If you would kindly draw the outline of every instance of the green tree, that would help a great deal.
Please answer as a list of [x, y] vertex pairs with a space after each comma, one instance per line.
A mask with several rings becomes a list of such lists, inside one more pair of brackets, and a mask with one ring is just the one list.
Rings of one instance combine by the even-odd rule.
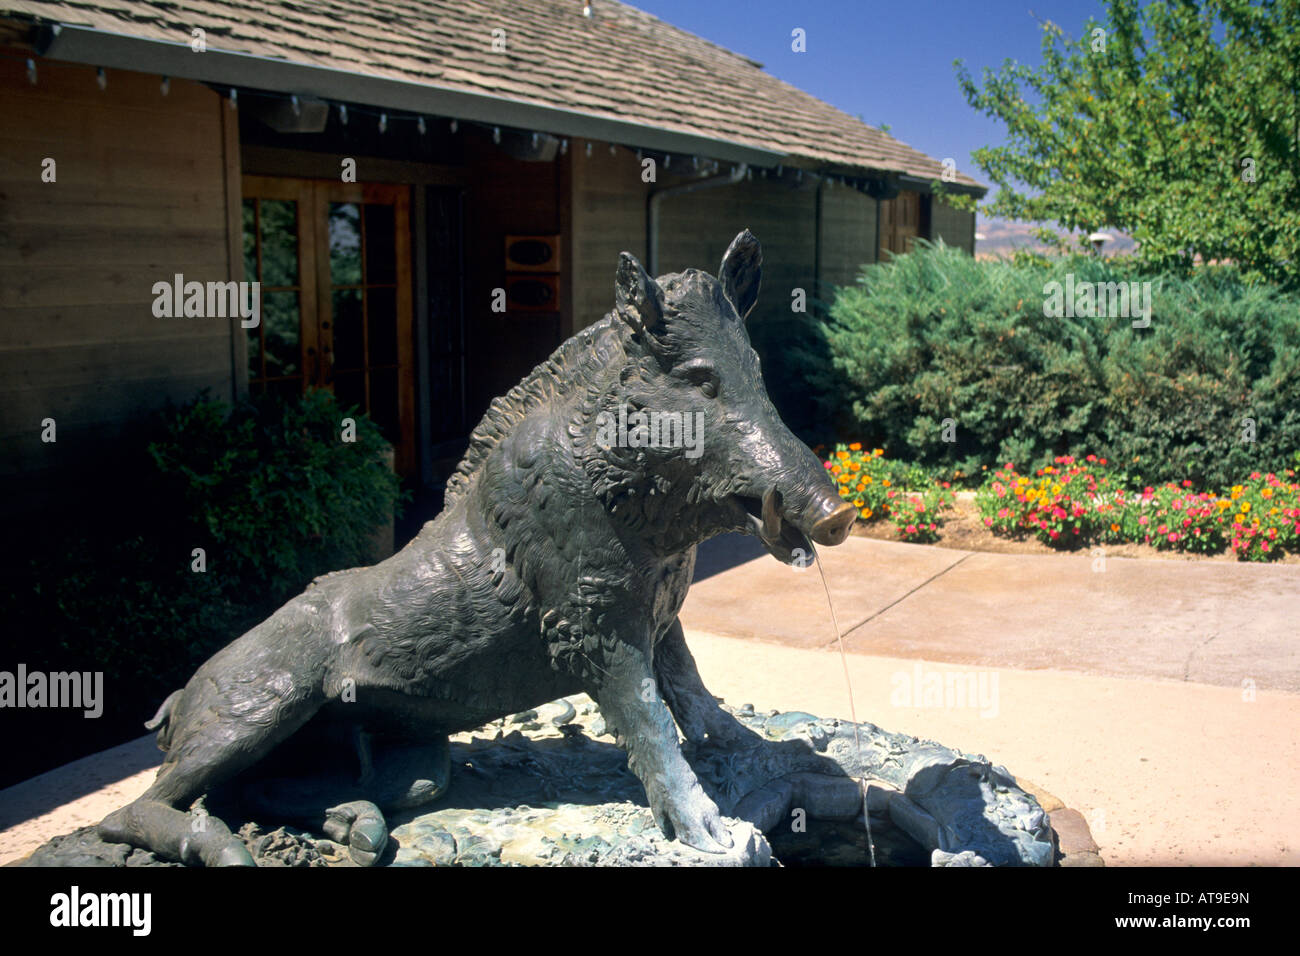
[[1187, 272], [1195, 259], [1236, 261], [1247, 278], [1296, 283], [1300, 247], [1300, 0], [1149, 0], [1108, 0], [1105, 23], [1090, 18], [1081, 37], [1073, 40], [1051, 21], [1043, 24], [1043, 63], [1036, 68], [1006, 60], [999, 70], [986, 69], [978, 86], [960, 60], [954, 64], [968, 104], [1007, 125], [1007, 144], [976, 150], [974, 160], [1000, 190], [985, 210], [990, 215], [1036, 222], [1055, 222], [1069, 231], [1114, 228], [1133, 235], [1144, 263], [1162, 271]]

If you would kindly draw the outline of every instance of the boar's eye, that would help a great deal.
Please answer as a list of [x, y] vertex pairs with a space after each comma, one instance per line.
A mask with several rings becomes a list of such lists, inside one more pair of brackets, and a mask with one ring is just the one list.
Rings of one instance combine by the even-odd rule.
[[698, 388], [707, 398], [716, 398], [719, 392], [720, 381], [715, 369], [709, 364], [702, 362], [693, 362], [681, 370], [686, 380]]

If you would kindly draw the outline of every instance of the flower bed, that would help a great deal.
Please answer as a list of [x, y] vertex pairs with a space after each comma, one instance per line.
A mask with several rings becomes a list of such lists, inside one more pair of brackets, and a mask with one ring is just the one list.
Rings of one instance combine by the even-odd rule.
[[1027, 475], [1019, 473], [1011, 462], [991, 474], [976, 494], [976, 503], [985, 526], [997, 534], [1011, 537], [1033, 535], [1053, 547], [1070, 547], [1097, 542], [1136, 542], [1167, 550], [1208, 554], [1230, 549], [1239, 560], [1268, 561], [1300, 550], [1300, 483], [1293, 468], [1281, 475], [1253, 472], [1248, 480], [1220, 493], [1194, 489], [1190, 480], [1134, 490], [1134, 483], [1095, 455], [1080, 461], [1065, 455]]
[[906, 541], [925, 542], [936, 540], [943, 522], [943, 512], [951, 507], [952, 497], [948, 482], [937, 482], [923, 471], [903, 463], [886, 459], [881, 448], [864, 451], [860, 443], [837, 445], [835, 453], [825, 463], [842, 497], [857, 508], [861, 520], [874, 521], [888, 518], [895, 525], [899, 538]]

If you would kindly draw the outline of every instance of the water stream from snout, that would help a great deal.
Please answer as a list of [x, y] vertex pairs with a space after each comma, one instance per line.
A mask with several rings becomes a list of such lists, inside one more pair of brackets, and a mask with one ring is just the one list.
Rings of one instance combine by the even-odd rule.
[[[814, 559], [818, 569], [826, 596], [832, 625], [840, 654], [848, 692], [850, 714], [854, 727], [855, 746], [860, 767], [862, 763], [860, 734], [851, 679], [841, 632], [837, 620], [823, 564], [815, 545], [810, 541]], [[858, 778], [862, 794], [863, 819], [866, 827], [868, 847], [870, 851], [871, 866], [876, 867], [875, 843], [872, 837], [867, 800], [867, 784], [865, 776]]]

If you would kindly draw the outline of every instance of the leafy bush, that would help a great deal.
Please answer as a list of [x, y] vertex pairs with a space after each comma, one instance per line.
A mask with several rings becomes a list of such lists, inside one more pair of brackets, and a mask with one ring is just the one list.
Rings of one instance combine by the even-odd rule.
[[[331, 393], [314, 389], [300, 400], [285, 404], [269, 398], [243, 403], [231, 410], [221, 403], [203, 399], [192, 402], [166, 416], [163, 436], [149, 446], [150, 455], [167, 488], [167, 497], [178, 499], [184, 519], [191, 524], [197, 546], [206, 546], [210, 571], [239, 588], [286, 599], [319, 573], [367, 562], [375, 529], [390, 519], [401, 498], [398, 478], [384, 459], [389, 446], [367, 417], [340, 409]], [[350, 414], [356, 425], [355, 441], [341, 441], [342, 419]]]
[[[142, 733], [141, 725], [166, 695], [184, 684], [204, 659], [261, 620], [321, 572], [368, 562], [375, 528], [390, 519], [399, 497], [398, 480], [384, 460], [384, 445], [375, 426], [356, 413], [357, 442], [340, 442], [341, 411], [328, 393], [316, 392], [286, 405], [263, 401], [231, 409], [203, 398], [163, 414], [153, 443], [145, 435], [127, 444], [98, 480], [87, 484], [87, 499], [57, 514], [43, 515], [0, 559], [0, 659], [47, 671], [102, 671], [107, 705], [100, 719], [85, 720], [79, 711], [14, 711], [9, 718], [14, 739], [23, 741], [0, 768], [0, 786]], [[192, 571], [192, 549], [205, 548], [207, 572]]]
[[[1249, 471], [1279, 471], [1300, 443], [1300, 297], [1243, 281], [1229, 269], [1201, 269], [1188, 279], [1141, 275], [1137, 263], [1120, 259], [1019, 257], [1014, 261], [977, 261], [957, 249], [920, 242], [918, 250], [863, 269], [857, 284], [840, 289], [821, 330], [830, 361], [818, 360], [816, 349], [801, 349], [803, 376], [811, 387], [824, 430], [859, 436], [900, 456], [965, 477], [994, 462], [1034, 460], [1095, 452], [1154, 483], [1189, 478], [1202, 485], [1222, 485]], [[1132, 318], [1049, 317], [1044, 314], [1047, 282], [1065, 282], [1069, 272], [1077, 282], [1152, 282], [1150, 326], [1133, 329]]]

